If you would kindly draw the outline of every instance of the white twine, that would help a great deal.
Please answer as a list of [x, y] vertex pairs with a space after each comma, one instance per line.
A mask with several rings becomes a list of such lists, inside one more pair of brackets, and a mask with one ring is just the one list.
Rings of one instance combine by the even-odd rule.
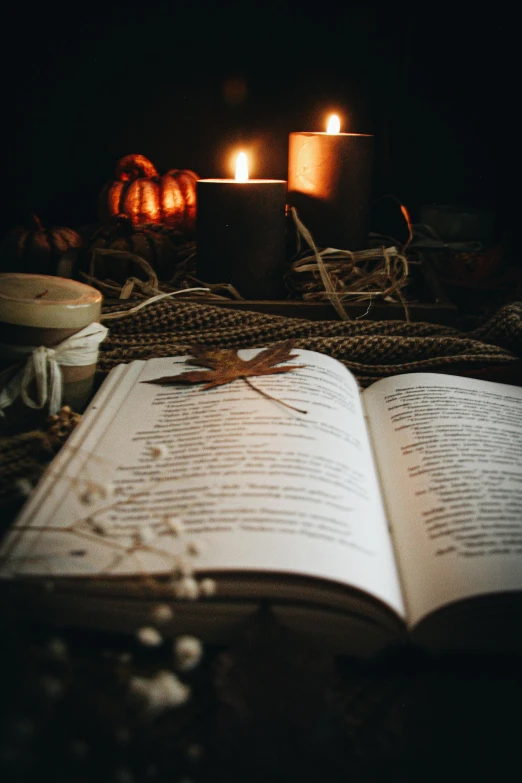
[[[61, 366], [87, 366], [96, 363], [98, 355], [98, 346], [106, 337], [109, 329], [99, 323], [93, 322], [54, 347], [0, 344], [0, 358], [10, 360], [19, 360], [28, 357], [21, 369], [5, 384], [0, 393], [0, 416], [4, 416], [4, 409], [10, 406], [19, 395], [27, 407], [35, 409], [42, 409], [48, 401], [51, 416], [59, 411], [62, 401], [62, 379]], [[34, 379], [36, 387], [36, 399], [32, 399], [29, 394], [29, 388]], [[9, 377], [13, 370], [9, 369], [0, 375], [0, 387], [3, 379]]]
[[102, 321], [122, 318], [134, 314], [143, 308], [155, 302], [168, 297], [172, 297], [183, 293], [200, 292], [210, 292], [210, 288], [195, 287], [191, 288], [181, 289], [176, 291], [158, 294], [149, 298], [137, 305], [127, 310], [119, 311], [104, 314], [100, 317]]

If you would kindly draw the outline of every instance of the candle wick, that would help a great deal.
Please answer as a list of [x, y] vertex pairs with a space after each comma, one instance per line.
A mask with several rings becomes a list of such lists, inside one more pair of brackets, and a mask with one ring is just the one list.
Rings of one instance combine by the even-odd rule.
[[35, 299], [40, 299], [47, 295], [49, 293], [48, 289], [47, 289], [42, 292], [34, 296]]

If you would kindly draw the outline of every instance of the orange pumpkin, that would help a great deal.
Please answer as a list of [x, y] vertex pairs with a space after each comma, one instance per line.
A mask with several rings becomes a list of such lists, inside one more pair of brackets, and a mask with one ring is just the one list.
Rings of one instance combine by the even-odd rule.
[[133, 154], [122, 157], [116, 165], [115, 178], [104, 186], [99, 197], [99, 217], [105, 224], [118, 214], [127, 214], [135, 225], [148, 224], [161, 224], [177, 230], [188, 236], [194, 234], [196, 213], [196, 181], [200, 178], [191, 170], [171, 169], [161, 177], [152, 163], [142, 155]]
[[45, 228], [38, 217], [32, 214], [27, 225], [15, 227], [3, 240], [0, 250], [0, 272], [15, 272], [46, 274], [56, 274], [58, 259], [70, 248], [80, 248], [83, 244], [83, 240], [77, 232], [70, 228], [58, 226]]

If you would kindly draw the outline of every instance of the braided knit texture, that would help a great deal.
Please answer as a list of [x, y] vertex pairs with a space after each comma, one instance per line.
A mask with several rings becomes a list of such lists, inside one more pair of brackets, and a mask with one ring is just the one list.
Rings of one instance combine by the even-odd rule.
[[[297, 348], [313, 350], [336, 358], [352, 371], [363, 388], [381, 377], [407, 372], [450, 370], [451, 366], [482, 365], [516, 362], [522, 356], [522, 303], [516, 302], [505, 306], [487, 323], [474, 331], [465, 333], [451, 327], [421, 322], [387, 321], [317, 321], [264, 314], [178, 300], [162, 300], [130, 316], [109, 322], [110, 334], [100, 347], [98, 370], [102, 375], [119, 363], [139, 359], [187, 354], [195, 344], [227, 348], [240, 348], [268, 346], [284, 339], [293, 339]], [[115, 305], [104, 310], [109, 312], [122, 308]]]

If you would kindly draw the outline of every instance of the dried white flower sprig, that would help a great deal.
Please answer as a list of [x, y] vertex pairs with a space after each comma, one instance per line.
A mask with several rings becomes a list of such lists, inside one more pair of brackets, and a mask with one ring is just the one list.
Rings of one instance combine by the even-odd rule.
[[[42, 526], [39, 530], [56, 533], [68, 533], [103, 546], [113, 553], [112, 559], [105, 565], [100, 575], [114, 572], [126, 560], [134, 560], [133, 569], [148, 582], [154, 578], [142, 565], [136, 556], [140, 552], [160, 556], [171, 575], [172, 592], [176, 598], [192, 600], [200, 596], [211, 596], [215, 590], [215, 585], [204, 578], [199, 584], [194, 576], [193, 560], [202, 554], [203, 543], [187, 539], [182, 521], [173, 515], [165, 514], [148, 522], [138, 522], [133, 530], [128, 528], [123, 532], [111, 526], [110, 513], [121, 507], [129, 508], [136, 497], [146, 490], [117, 498], [118, 492], [110, 483], [102, 485], [86, 478], [78, 489], [78, 499], [81, 504], [90, 506], [89, 513], [67, 526]], [[49, 560], [49, 573], [53, 573], [51, 561], [57, 557], [85, 557], [88, 550], [65, 547], [63, 552], [38, 555], [38, 559]], [[162, 545], [166, 538], [178, 540], [174, 551]], [[109, 497], [116, 498], [107, 505], [99, 503]], [[22, 563], [29, 557], [25, 555], [17, 560]], [[16, 560], [11, 557], [10, 565], [15, 566]], [[32, 533], [36, 529], [30, 526]], [[25, 529], [19, 525], [18, 530]]]
[[[111, 553], [99, 575], [117, 571], [118, 567], [131, 565], [146, 591], [154, 591], [158, 584], [155, 573], [150, 573], [139, 558], [139, 553], [161, 557], [166, 567], [160, 574], [162, 596], [166, 587], [173, 599], [187, 601], [211, 597], [216, 593], [216, 582], [208, 576], [198, 580], [195, 573], [195, 566], [205, 549], [205, 542], [188, 536], [182, 519], [171, 513], [163, 512], [135, 523], [113, 524], [117, 508], [125, 512], [159, 483], [170, 478], [166, 467], [135, 491], [109, 481], [102, 483], [85, 474], [70, 479], [70, 484], [83, 511], [67, 527], [47, 526], [43, 530], [59, 533], [67, 533], [85, 541], [85, 549], [80, 542], [73, 547], [66, 543], [62, 552], [41, 556], [49, 558], [49, 575], [53, 575], [52, 557], [86, 557], [89, 541], [105, 548]], [[171, 671], [163, 669], [151, 677], [133, 676], [130, 683], [131, 691], [144, 700], [146, 715], [153, 717], [168, 709], [182, 705], [190, 698], [190, 688], [179, 679], [175, 672], [191, 672], [201, 663], [204, 652], [203, 644], [198, 638], [188, 635], [176, 636], [176, 607], [165, 598], [151, 607], [148, 619], [133, 631], [139, 644], [152, 649], [161, 647], [173, 635]], [[161, 460], [168, 455], [168, 449], [163, 443], [145, 452], [149, 460]], [[57, 640], [50, 649], [50, 653], [57, 658], [67, 656], [68, 652]], [[54, 582], [47, 582], [49, 590], [53, 590]], [[53, 691], [53, 683], [49, 682], [46, 689]], [[133, 516], [123, 513], [123, 519]]]

